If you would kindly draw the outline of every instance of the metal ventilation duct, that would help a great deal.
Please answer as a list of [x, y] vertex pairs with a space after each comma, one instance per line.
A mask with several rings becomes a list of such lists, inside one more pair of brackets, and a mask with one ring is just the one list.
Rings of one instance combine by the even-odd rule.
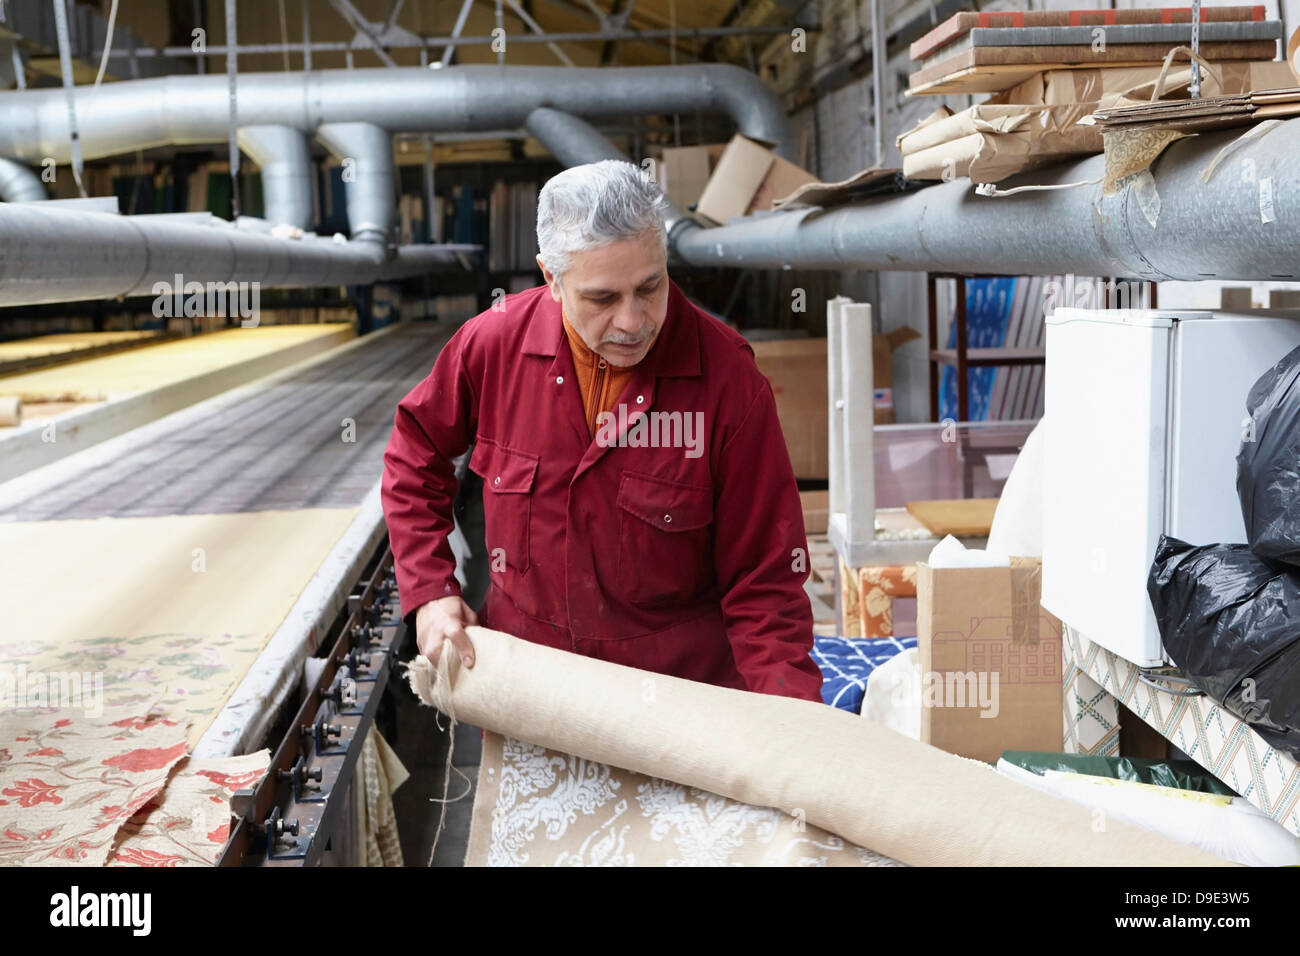
[[[0, 304], [36, 303], [147, 293], [155, 280], [181, 274], [198, 281], [260, 281], [268, 285], [314, 285], [362, 282], [418, 271], [419, 262], [452, 260], [452, 253], [416, 246], [393, 255], [385, 251], [395, 216], [396, 191], [391, 139], [395, 132], [485, 131], [519, 127], [540, 108], [533, 123], [573, 131], [581, 121], [544, 110], [559, 102], [570, 112], [591, 117], [702, 111], [728, 113], [743, 132], [771, 141], [784, 154], [789, 135], [780, 103], [754, 74], [730, 65], [702, 64], [675, 67], [591, 68], [465, 66], [442, 70], [415, 68], [244, 74], [236, 87], [240, 145], [262, 169], [267, 221], [304, 228], [310, 224], [310, 167], [306, 138], [314, 136], [348, 166], [345, 184], [353, 243], [343, 246], [308, 239], [296, 243], [240, 230], [199, 227], [187, 222], [89, 215], [77, 227], [67, 208], [38, 211], [14, 206], [0, 208]], [[203, 145], [224, 142], [228, 137], [229, 87], [225, 76], [200, 74], [131, 81], [74, 90], [81, 155], [93, 159], [167, 145]], [[71, 157], [67, 99], [63, 89], [40, 89], [0, 93], [0, 169], [0, 197], [13, 201], [46, 198], [38, 177], [21, 164], [67, 163]], [[600, 135], [585, 125], [584, 137]]]
[[[1077, 274], [1165, 280], [1300, 280], [1300, 120], [1290, 120], [1262, 136], [1237, 143], [1210, 175], [1207, 168], [1242, 130], [1194, 136], [1172, 144], [1152, 166], [1154, 189], [1139, 196], [1132, 185], [1107, 198], [1099, 185], [1027, 192], [1001, 197], [979, 196], [967, 180], [936, 185], [914, 193], [830, 208], [808, 208], [758, 215], [719, 228], [704, 228], [689, 219], [677, 220], [670, 229], [670, 250], [691, 265], [769, 268], [917, 270], [1001, 274]], [[1021, 185], [1062, 185], [1102, 179], [1105, 157], [1099, 156], [1025, 174], [998, 185], [1005, 190]]]
[[308, 138], [305, 134], [289, 126], [255, 125], [241, 127], [238, 131], [238, 146], [259, 166], [263, 190], [264, 219], [275, 224], [285, 224], [306, 230], [313, 224], [312, 177]]
[[359, 284], [424, 274], [451, 263], [470, 246], [413, 245], [391, 250], [375, 242], [344, 242], [312, 236], [294, 241], [203, 215], [129, 216], [87, 211], [73, 203], [70, 207], [58, 202], [0, 204], [0, 306], [61, 302], [155, 294], [155, 283], [174, 284], [178, 275], [187, 283], [255, 282], [266, 288], [325, 286]]
[[38, 175], [25, 165], [0, 157], [0, 198], [7, 202], [33, 202], [48, 199], [47, 194]]
[[[389, 133], [491, 130], [520, 127], [536, 107], [561, 105], [566, 112], [590, 118], [699, 111], [728, 113], [742, 132], [774, 142], [778, 152], [785, 156], [790, 135], [780, 102], [757, 76], [733, 65], [693, 64], [680, 66], [599, 68], [460, 66], [446, 69], [407, 68], [240, 74], [237, 92], [237, 113], [241, 126], [287, 126], [312, 135], [325, 124], [369, 123]], [[226, 142], [229, 89], [224, 75], [194, 75], [119, 82], [95, 88], [76, 87], [76, 105], [82, 153], [90, 159], [167, 145], [199, 145]], [[67, 102], [61, 89], [0, 93], [0, 155], [35, 165], [49, 157], [62, 164], [70, 160]]]
[[[562, 165], [570, 167], [607, 159], [615, 159], [631, 162], [629, 158], [603, 135], [584, 120], [562, 111], [546, 107], [540, 107], [530, 113], [525, 124], [527, 132], [541, 142]], [[682, 216], [681, 211], [672, 205], [672, 210], [667, 218], [670, 222]]]
[[322, 125], [316, 130], [317, 137], [344, 166], [344, 179], [349, 226], [353, 240], [385, 241], [392, 228], [397, 195], [391, 133], [371, 123], [353, 122]]

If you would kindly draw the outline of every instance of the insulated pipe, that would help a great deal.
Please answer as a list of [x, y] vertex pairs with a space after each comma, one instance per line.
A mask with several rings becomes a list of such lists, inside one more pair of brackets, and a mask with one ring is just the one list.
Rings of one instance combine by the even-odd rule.
[[378, 243], [337, 241], [313, 237], [293, 241], [213, 219], [209, 225], [196, 225], [190, 217], [179, 219], [163, 216], [125, 216], [60, 208], [56, 203], [0, 204], [0, 306], [48, 303], [154, 294], [155, 283], [194, 282], [255, 282], [268, 288], [363, 284], [427, 273], [440, 264], [456, 262], [457, 253], [473, 247], [424, 245], [402, 247], [391, 253]]
[[[723, 64], [692, 64], [675, 66], [587, 68], [543, 67], [459, 66], [438, 70], [411, 68], [241, 74], [237, 92], [237, 109], [241, 125], [286, 125], [310, 134], [323, 124], [368, 122], [392, 133], [470, 131], [518, 128], [538, 106], [561, 104], [567, 112], [591, 118], [632, 114], [719, 112], [728, 114], [743, 133], [774, 142], [778, 153], [788, 157], [789, 132], [780, 102], [758, 77], [739, 67]], [[95, 89], [75, 88], [81, 149], [88, 160], [167, 145], [211, 145], [227, 139], [228, 89], [224, 75], [173, 75], [108, 84]], [[70, 155], [67, 101], [61, 89], [0, 92], [0, 155], [37, 163], [47, 156], [66, 164]]]
[[321, 125], [316, 131], [317, 138], [344, 166], [343, 170], [350, 235], [353, 240], [387, 243], [393, 227], [396, 190], [391, 132], [370, 123], [354, 122]]
[[[632, 162], [626, 155], [597, 130], [584, 120], [563, 111], [547, 107], [540, 107], [531, 112], [525, 122], [525, 130], [542, 143], [563, 166], [571, 167], [607, 159], [615, 159]], [[670, 222], [682, 217], [681, 211], [670, 203], [671, 213], [666, 218]]]
[[[1131, 185], [1106, 198], [1099, 184], [994, 197], [977, 195], [969, 181], [954, 181], [900, 196], [826, 208], [808, 208], [748, 217], [743, 221], [709, 230], [683, 218], [670, 226], [670, 251], [690, 265], [768, 268], [919, 270], [1003, 274], [1078, 274], [1162, 280], [1226, 279], [1243, 281], [1300, 279], [1300, 120], [1287, 121], [1263, 135], [1237, 142], [1241, 130], [1199, 135], [1175, 142], [1152, 164], [1153, 191]], [[1102, 179], [1106, 160], [1099, 156], [1021, 175], [998, 185], [1003, 190], [1019, 185], [1069, 184]], [[1203, 183], [1206, 169], [1230, 143], [1233, 147]]]
[[38, 175], [26, 165], [8, 159], [0, 158], [0, 199], [6, 202], [33, 202], [46, 200], [48, 196]]
[[311, 182], [311, 164], [307, 138], [302, 132], [287, 126], [260, 125], [241, 127], [238, 132], [238, 146], [259, 166], [264, 196], [264, 218], [273, 224], [286, 224], [306, 230], [312, 225], [313, 213]]
[[524, 125], [527, 132], [543, 144], [562, 165], [569, 167], [595, 162], [606, 159], [632, 161], [609, 140], [586, 121], [567, 112], [549, 107], [538, 107], [529, 114]]

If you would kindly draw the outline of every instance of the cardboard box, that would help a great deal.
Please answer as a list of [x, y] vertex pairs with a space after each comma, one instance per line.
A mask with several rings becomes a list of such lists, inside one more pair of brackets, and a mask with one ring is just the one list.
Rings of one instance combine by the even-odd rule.
[[1013, 558], [1011, 568], [934, 568], [919, 562], [917, 578], [917, 631], [922, 683], [921, 740], [955, 754], [994, 763], [1005, 750], [1060, 751], [1063, 735], [1061, 622], [1040, 607], [1041, 562], [1035, 558]]
[[668, 197], [680, 210], [686, 210], [700, 199], [708, 182], [713, 169], [726, 148], [726, 144], [708, 144], [688, 147], [664, 148], [657, 164], [658, 182]]
[[[828, 479], [828, 434], [827, 339], [821, 338], [751, 341], [758, 367], [771, 383], [776, 400], [778, 413], [796, 477], [810, 479]], [[892, 387], [892, 355], [897, 346], [921, 337], [915, 329], [904, 326], [889, 333], [873, 336], [874, 423], [891, 425], [895, 420]]]
[[759, 369], [770, 382], [774, 393], [780, 422], [796, 477], [811, 479], [828, 478], [828, 434], [827, 339], [817, 339], [791, 339], [751, 342]]
[[816, 177], [772, 152], [770, 142], [737, 133], [722, 152], [697, 203], [696, 211], [714, 222], [723, 223], [732, 218], [754, 212], [771, 210], [773, 201], [786, 196], [804, 184], [818, 181]]
[[892, 359], [894, 350], [906, 343], [922, 337], [920, 332], [908, 326], [901, 326], [893, 331], [873, 337], [873, 362], [874, 418], [875, 424], [891, 424], [895, 422], [895, 415], [892, 390]]
[[800, 492], [801, 503], [805, 527], [805, 533], [810, 536], [827, 533], [829, 512], [829, 492], [824, 490]]

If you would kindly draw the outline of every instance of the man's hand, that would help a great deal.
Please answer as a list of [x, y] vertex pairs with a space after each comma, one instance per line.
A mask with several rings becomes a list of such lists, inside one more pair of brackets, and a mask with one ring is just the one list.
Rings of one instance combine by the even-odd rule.
[[466, 626], [478, 624], [478, 618], [460, 596], [453, 595], [432, 601], [420, 607], [416, 617], [417, 645], [420, 653], [436, 665], [446, 643], [449, 642], [460, 655], [464, 666], [472, 668], [474, 661], [474, 649], [465, 630]]

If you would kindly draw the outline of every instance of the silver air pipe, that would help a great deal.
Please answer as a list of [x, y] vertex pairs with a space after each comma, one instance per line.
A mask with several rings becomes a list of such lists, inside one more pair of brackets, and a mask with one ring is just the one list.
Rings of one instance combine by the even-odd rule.
[[[302, 225], [307, 170], [299, 159], [298, 141], [290, 132], [317, 136], [338, 158], [356, 160], [357, 179], [346, 183], [350, 226], [354, 238], [387, 240], [394, 220], [393, 170], [381, 168], [383, 155], [391, 156], [391, 135], [398, 132], [486, 131], [519, 127], [535, 109], [560, 101], [568, 112], [596, 117], [636, 113], [711, 111], [728, 113], [743, 132], [774, 142], [778, 152], [785, 154], [789, 137], [784, 113], [776, 97], [751, 73], [731, 65], [699, 64], [675, 67], [589, 68], [466, 66], [436, 71], [414, 68], [251, 74], [242, 76], [236, 93], [241, 145], [263, 169], [268, 221]], [[223, 76], [197, 75], [126, 81], [96, 88], [75, 87], [81, 152], [87, 160], [168, 145], [206, 145], [226, 140], [229, 89]], [[66, 96], [62, 89], [0, 93], [0, 155], [19, 160], [69, 162], [70, 142]]]
[[[777, 98], [756, 75], [730, 64], [692, 64], [677, 66], [602, 68], [463, 66], [437, 70], [416, 67], [241, 74], [237, 92], [237, 111], [240, 124], [288, 126], [312, 135], [323, 124], [368, 122], [388, 132], [469, 132], [521, 127], [535, 108], [562, 104], [566, 112], [590, 118], [695, 111], [728, 113], [742, 132], [777, 143], [777, 152], [787, 156], [789, 136], [785, 114]], [[91, 159], [167, 145], [206, 145], [226, 141], [229, 90], [224, 76], [208, 74], [124, 81], [91, 89], [75, 87], [80, 142], [84, 158]], [[67, 101], [61, 89], [0, 92], [0, 155], [36, 164], [48, 156], [63, 164], [70, 159]]]
[[311, 178], [312, 172], [308, 139], [302, 132], [288, 126], [259, 125], [241, 127], [238, 131], [238, 146], [259, 166], [263, 190], [264, 218], [274, 225], [284, 224], [307, 230], [312, 225], [313, 211]]
[[352, 122], [321, 125], [316, 131], [317, 139], [342, 163], [350, 234], [354, 241], [387, 242], [392, 230], [397, 199], [391, 133], [371, 123]]
[[186, 282], [257, 283], [268, 288], [362, 284], [429, 273], [442, 264], [452, 264], [469, 246], [408, 246], [392, 251], [377, 243], [336, 241], [312, 236], [298, 240], [286, 239], [212, 218], [197, 216], [126, 216], [81, 210], [52, 203], [0, 204], [0, 306], [62, 302], [154, 294], [156, 283], [173, 284], [178, 275]]
[[44, 187], [38, 175], [27, 166], [9, 159], [0, 158], [0, 198], [7, 202], [29, 202], [42, 201], [48, 198]]
[[[531, 112], [524, 123], [526, 131], [544, 145], [563, 166], [570, 167], [610, 159], [616, 159], [631, 162], [629, 158], [602, 134], [583, 119], [553, 108], [540, 107]], [[681, 211], [670, 203], [671, 211], [666, 218], [669, 223], [683, 217]]]
[[977, 195], [970, 181], [949, 182], [904, 195], [827, 208], [808, 208], [751, 216], [733, 224], [706, 229], [689, 220], [678, 220], [670, 231], [670, 250], [689, 265], [753, 268], [866, 269], [1005, 274], [1075, 274], [1165, 280], [1227, 279], [1240, 281], [1300, 279], [1300, 120], [1289, 120], [1261, 136], [1235, 143], [1242, 130], [1200, 135], [1175, 142], [1153, 163], [1150, 187], [1130, 185], [1107, 198], [1099, 185], [1068, 185], [1102, 179], [1105, 162], [1102, 155], [1018, 176], [997, 186], [1004, 191], [1022, 185], [1067, 187], [992, 197]]

